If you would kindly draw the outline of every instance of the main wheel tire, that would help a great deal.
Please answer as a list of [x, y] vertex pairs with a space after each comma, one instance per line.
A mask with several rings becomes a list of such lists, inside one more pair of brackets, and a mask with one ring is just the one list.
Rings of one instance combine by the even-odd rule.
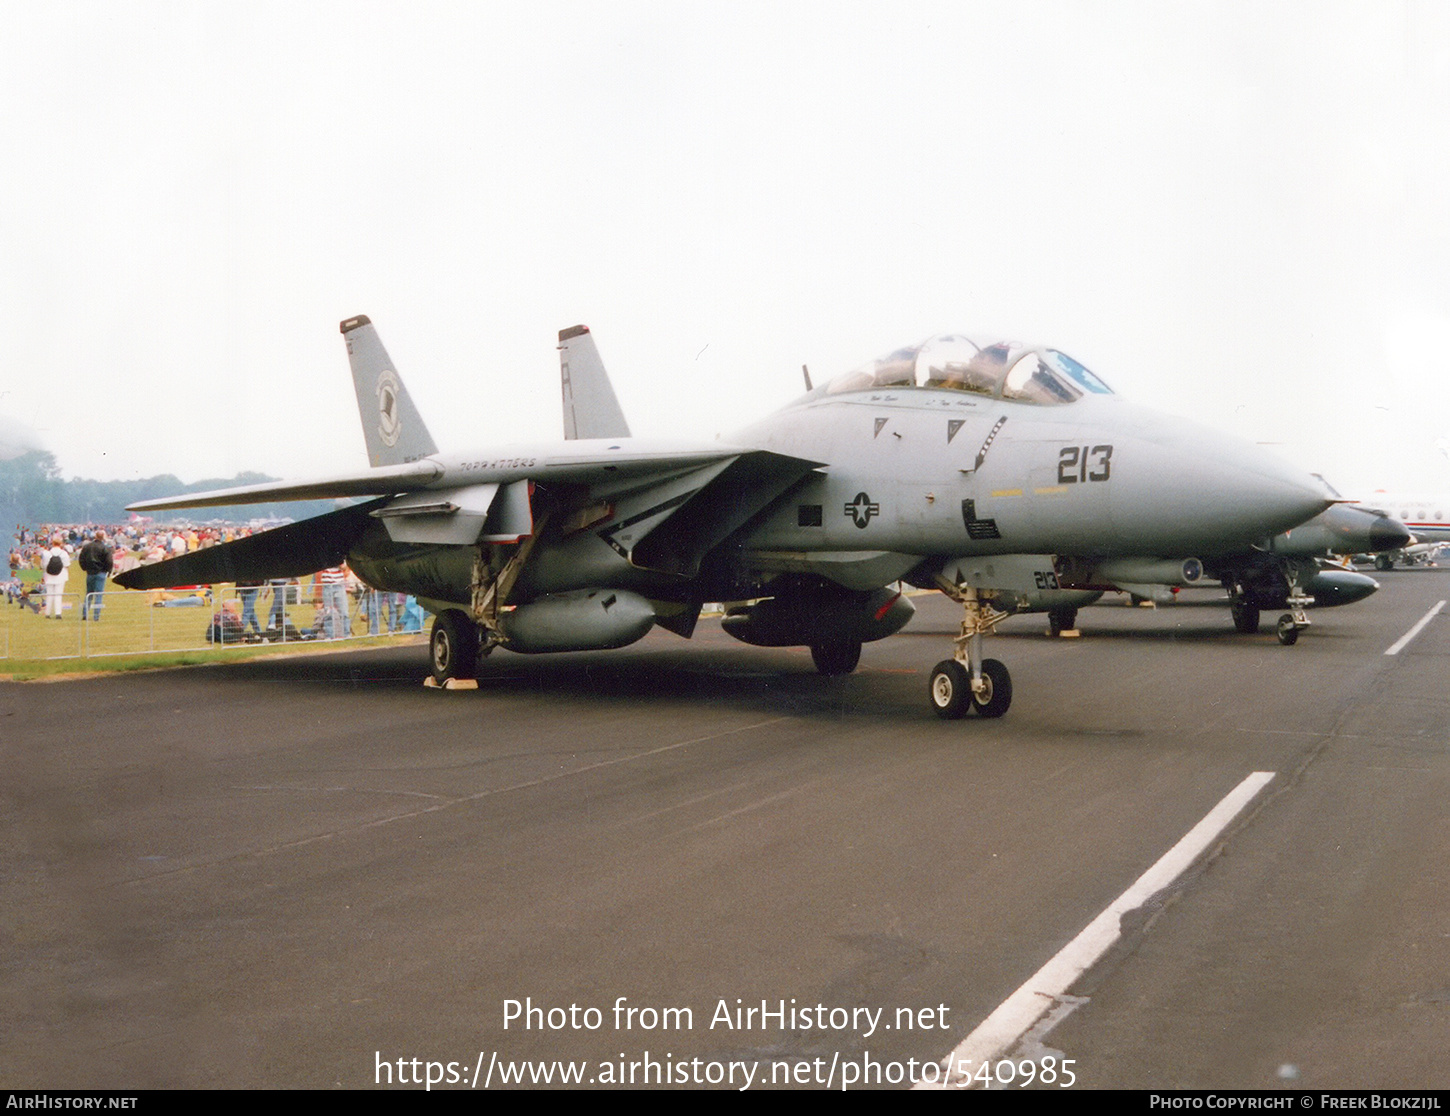
[[1283, 646], [1293, 646], [1297, 641], [1300, 631], [1291, 614], [1286, 613], [1281, 616], [1277, 623], [1277, 639]]
[[442, 686], [450, 679], [470, 679], [475, 677], [479, 640], [477, 629], [470, 618], [460, 610], [450, 609], [437, 615], [432, 626], [430, 645], [432, 675], [437, 685]]
[[955, 660], [943, 660], [933, 670], [929, 684], [929, 695], [932, 707], [938, 716], [944, 719], [958, 719], [967, 713], [972, 706], [970, 680], [967, 670]]
[[812, 645], [810, 649], [813, 661], [819, 673], [826, 676], [840, 676], [850, 674], [858, 665], [863, 644], [855, 641], [843, 640]]
[[1260, 624], [1260, 610], [1258, 606], [1241, 600], [1236, 600], [1231, 603], [1231, 614], [1236, 631], [1243, 634], [1254, 634], [1258, 632]]
[[1384, 572], [1392, 570], [1394, 565], [1393, 558], [1387, 554], [1379, 554], [1375, 556], [1374, 563], [1375, 568], [1379, 571]]
[[984, 687], [981, 693], [971, 693], [972, 705], [980, 716], [990, 718], [1001, 717], [1009, 709], [1012, 698], [1012, 686], [1009, 672], [1003, 663], [993, 659], [985, 659], [982, 664], [982, 676]]
[[1074, 629], [1076, 620], [1077, 609], [1068, 607], [1050, 609], [1048, 612], [1049, 634], [1053, 636], [1059, 636], [1062, 632]]

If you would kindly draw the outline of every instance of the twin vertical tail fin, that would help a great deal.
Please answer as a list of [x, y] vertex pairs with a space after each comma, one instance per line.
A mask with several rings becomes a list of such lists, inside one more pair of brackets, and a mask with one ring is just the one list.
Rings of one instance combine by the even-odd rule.
[[565, 438], [570, 440], [600, 438], [626, 438], [630, 436], [629, 427], [618, 402], [591, 334], [586, 326], [578, 325], [559, 332], [564, 428]]
[[373, 467], [404, 464], [435, 455], [438, 449], [393, 365], [374, 327], [366, 316], [356, 316], [340, 323], [340, 330], [345, 339], [370, 463]]
[[[365, 315], [344, 320], [339, 326], [347, 347], [370, 464], [374, 467], [411, 463], [439, 452], [370, 320]], [[629, 438], [630, 431], [589, 329], [579, 325], [559, 332], [565, 439]]]

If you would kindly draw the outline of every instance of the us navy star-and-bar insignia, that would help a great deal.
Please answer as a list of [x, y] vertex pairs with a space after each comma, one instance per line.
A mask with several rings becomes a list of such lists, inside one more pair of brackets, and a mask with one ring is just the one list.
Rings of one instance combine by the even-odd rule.
[[951, 442], [964, 424], [964, 420], [949, 420], [947, 424], [947, 443]]
[[877, 418], [875, 421], [875, 425], [873, 437], [878, 436], [881, 431], [889, 420], [886, 418]]
[[844, 514], [850, 518], [858, 528], [865, 529], [872, 518], [880, 513], [880, 503], [873, 503], [867, 493], [863, 491], [857, 494], [854, 500], [844, 505]]

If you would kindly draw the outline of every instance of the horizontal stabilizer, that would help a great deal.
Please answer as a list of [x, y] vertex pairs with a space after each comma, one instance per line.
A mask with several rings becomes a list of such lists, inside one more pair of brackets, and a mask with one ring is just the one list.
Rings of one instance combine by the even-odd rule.
[[224, 583], [304, 576], [340, 563], [371, 521], [370, 514], [383, 501], [371, 501], [243, 538], [130, 570], [114, 578], [116, 583], [126, 589], [159, 589], [173, 586]]
[[127, 511], [143, 511], [198, 507], [239, 505], [287, 500], [302, 500], [391, 495], [423, 488], [443, 474], [442, 466], [432, 461], [420, 461], [408, 464], [371, 469], [354, 473], [300, 481], [279, 481], [189, 494], [138, 502], [128, 506]]

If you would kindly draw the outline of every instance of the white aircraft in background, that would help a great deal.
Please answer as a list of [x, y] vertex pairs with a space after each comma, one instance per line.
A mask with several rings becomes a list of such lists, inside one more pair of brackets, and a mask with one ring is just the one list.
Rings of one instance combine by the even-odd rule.
[[1389, 571], [1395, 564], [1412, 565], [1429, 563], [1442, 546], [1450, 542], [1450, 493], [1432, 494], [1392, 494], [1385, 490], [1378, 490], [1360, 502], [1360, 506], [1378, 511], [1405, 524], [1412, 534], [1412, 542], [1403, 548], [1377, 553], [1374, 558], [1376, 570]]

